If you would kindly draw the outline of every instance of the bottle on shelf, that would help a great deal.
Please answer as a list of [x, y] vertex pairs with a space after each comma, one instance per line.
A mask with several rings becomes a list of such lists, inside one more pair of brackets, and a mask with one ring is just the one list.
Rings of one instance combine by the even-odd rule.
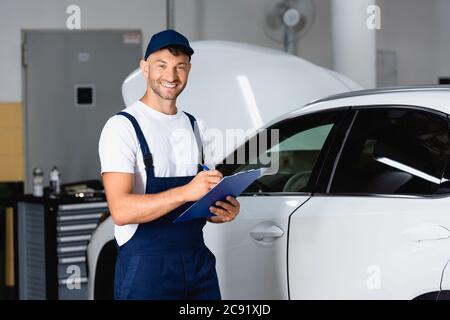
[[55, 195], [59, 195], [60, 193], [60, 173], [57, 166], [54, 166], [51, 171], [50, 174], [50, 194]]
[[38, 197], [43, 197], [44, 193], [44, 174], [42, 169], [38, 167], [37, 167], [33, 169], [32, 186], [32, 192], [33, 196]]

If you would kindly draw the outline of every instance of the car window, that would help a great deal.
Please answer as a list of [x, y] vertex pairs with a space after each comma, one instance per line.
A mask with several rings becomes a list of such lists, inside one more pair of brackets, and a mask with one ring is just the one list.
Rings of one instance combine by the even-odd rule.
[[[244, 193], [299, 192], [311, 192], [312, 187], [310, 182], [312, 173], [317, 165], [319, 156], [331, 131], [337, 122], [338, 116], [342, 113], [334, 111], [335, 112], [324, 112], [306, 115], [280, 122], [270, 128], [264, 134], [271, 138], [269, 143], [260, 148], [259, 143], [262, 134], [255, 136], [237, 150], [232, 157], [232, 160], [228, 159], [226, 163], [217, 168], [227, 175], [257, 167], [266, 166], [277, 169], [270, 174], [262, 177], [250, 186]], [[245, 162], [236, 164], [239, 154], [246, 153]], [[259, 146], [256, 152], [251, 153], [250, 143]], [[273, 129], [278, 130], [276, 142], [273, 137]]]
[[449, 132], [447, 120], [444, 116], [428, 111], [410, 108], [392, 108], [379, 109], [372, 108], [358, 110], [353, 125], [343, 148], [329, 189], [330, 193], [413, 195], [429, 195], [441, 193], [444, 180], [443, 177], [450, 153]]

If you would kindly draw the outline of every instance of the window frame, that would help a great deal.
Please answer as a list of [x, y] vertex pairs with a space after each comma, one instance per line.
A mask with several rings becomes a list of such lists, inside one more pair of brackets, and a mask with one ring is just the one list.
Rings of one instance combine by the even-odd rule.
[[[346, 131], [345, 136], [339, 145], [339, 147], [334, 149], [334, 156], [329, 158], [329, 162], [324, 165], [328, 167], [327, 172], [323, 172], [319, 178], [319, 187], [313, 195], [315, 196], [344, 197], [365, 197], [388, 198], [417, 199], [433, 199], [446, 198], [450, 197], [450, 193], [445, 193], [433, 195], [405, 194], [360, 193], [335, 193], [329, 192], [334, 178], [335, 172], [340, 161], [341, 156], [354, 125], [360, 110], [369, 110], [374, 109], [378, 110], [401, 109], [420, 111], [437, 116], [445, 120], [447, 127], [447, 131], [450, 138], [450, 115], [444, 112], [422, 106], [399, 104], [377, 104], [375, 105], [366, 105], [350, 106], [350, 110], [352, 111], [352, 120]], [[450, 156], [444, 169], [443, 176], [450, 175]], [[328, 172], [328, 178], [326, 175]]]
[[[322, 109], [324, 110], [313, 111], [299, 115], [293, 116], [279, 121], [270, 125], [269, 127], [265, 126], [264, 129], [269, 130], [286, 122], [291, 121], [295, 121], [302, 117], [315, 116], [319, 116], [322, 114], [326, 114], [337, 113], [337, 118], [335, 123], [326, 139], [320, 152], [310, 178], [308, 185], [312, 191], [308, 192], [285, 192], [281, 191], [269, 192], [245, 192], [241, 193], [240, 197], [271, 196], [310, 196], [313, 194], [317, 184], [321, 170], [329, 154], [330, 149], [336, 140], [337, 133], [341, 130], [344, 123], [351, 111], [349, 106], [342, 106], [344, 107]], [[236, 153], [238, 149], [246, 145], [250, 140], [255, 138], [256, 135], [253, 135], [239, 146], [219, 164], [216, 168], [220, 172], [227, 158]], [[273, 146], [273, 145], [266, 147], [269, 148]]]

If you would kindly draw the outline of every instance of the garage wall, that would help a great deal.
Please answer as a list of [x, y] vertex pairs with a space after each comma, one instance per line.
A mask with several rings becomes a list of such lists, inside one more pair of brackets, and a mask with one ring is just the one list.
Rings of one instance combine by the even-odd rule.
[[24, 181], [24, 155], [23, 122], [22, 105], [19, 103], [0, 103], [0, 182]]
[[[0, 42], [2, 46], [0, 53], [0, 102], [21, 101], [20, 34], [21, 29], [44, 28], [65, 28], [67, 6], [75, 3], [81, 7], [82, 28], [135, 28], [142, 29], [145, 44], [154, 32], [165, 28], [165, 0], [75, 0], [0, 0]], [[447, 14], [450, 10], [450, 0], [377, 0], [382, 10], [382, 29], [377, 34], [378, 49], [391, 50], [398, 52], [399, 84], [415, 84], [436, 83], [438, 76], [445, 76], [450, 73], [450, 65], [447, 61], [450, 51], [450, 22], [447, 18]], [[264, 9], [271, 0], [175, 0], [176, 8], [176, 28], [183, 31], [191, 40], [212, 39], [239, 41], [281, 49], [281, 44], [274, 42], [264, 34]], [[297, 43], [296, 51], [298, 55], [317, 64], [328, 68], [332, 67], [331, 44], [330, 4], [328, 0], [315, 0], [317, 9], [315, 24], [308, 34]]]
[[[20, 34], [21, 29], [46, 28], [65, 29], [67, 16], [66, 7], [72, 4], [77, 4], [81, 9], [81, 29], [92, 28], [118, 28], [142, 29], [145, 44], [154, 32], [161, 30], [166, 26], [165, 8], [166, 4], [165, 0], [40, 0], [0, 0], [0, 42], [2, 46], [0, 53], [0, 102], [21, 100]], [[276, 48], [282, 48], [281, 44], [275, 42], [266, 36], [263, 29], [264, 19], [264, 8], [271, 0], [175, 0], [176, 8], [175, 16], [176, 28], [182, 31], [192, 40], [210, 39], [242, 41], [254, 44]], [[329, 21], [329, 0], [317, 0], [318, 13], [314, 27], [298, 45], [298, 54], [316, 63], [327, 67], [331, 67], [331, 57]]]
[[166, 6], [164, 0], [131, 0], [127, 1], [113, 0], [35, 0], [0, 0], [0, 43], [2, 43], [2, 50], [0, 50], [0, 102], [21, 101], [21, 70], [20, 61], [21, 57], [20, 46], [21, 29], [35, 29], [56, 28], [65, 29], [67, 16], [66, 9], [70, 4], [76, 3], [81, 9], [81, 28], [138, 28], [150, 32], [161, 28], [165, 23], [165, 18], [158, 13]]
[[449, 17], [450, 11], [450, 0], [435, 0], [436, 4], [435, 8], [435, 12], [437, 19], [439, 22], [435, 29], [435, 44], [433, 48], [435, 60], [435, 79], [442, 76], [446, 77], [450, 77], [450, 21]]
[[[377, 32], [377, 43], [378, 49], [391, 50], [397, 53], [398, 73], [398, 85], [405, 85], [428, 84], [436, 84], [436, 69], [440, 69], [444, 65], [435, 59], [437, 41], [436, 32], [441, 29], [444, 24], [449, 25], [439, 33], [450, 32], [450, 26], [445, 15], [449, 13], [449, 9], [438, 16], [435, 11], [437, 7], [434, 0], [430, 1], [416, 0], [376, 0], [381, 10], [381, 25], [382, 29]], [[440, 53], [448, 56], [450, 53], [450, 44]], [[449, 0], [443, 0], [439, 2], [446, 2], [450, 4]]]
[[[194, 8], [192, 4], [197, 3], [197, 8], [202, 8], [198, 15], [196, 33], [191, 34], [194, 38], [207, 39], [227, 40], [243, 42], [275, 48], [282, 50], [283, 47], [281, 43], [276, 42], [267, 36], [264, 31], [265, 17], [265, 8], [273, 1], [263, 0], [202, 0], [198, 1], [194, 0], [180, 0], [176, 2], [178, 12], [182, 12], [189, 7]], [[313, 26], [309, 32], [297, 42], [296, 49], [292, 50], [298, 55], [317, 64], [330, 68], [331, 66], [331, 52], [330, 5], [329, 0], [315, 0], [316, 8], [316, 17]], [[188, 16], [177, 14], [176, 20], [184, 30], [190, 30], [189, 25]]]

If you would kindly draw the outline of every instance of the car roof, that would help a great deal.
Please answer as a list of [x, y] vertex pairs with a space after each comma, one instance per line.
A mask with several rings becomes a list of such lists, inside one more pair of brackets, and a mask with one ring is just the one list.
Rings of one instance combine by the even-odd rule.
[[353, 106], [361, 107], [378, 105], [389, 106], [417, 106], [445, 113], [450, 115], [450, 85], [436, 85], [432, 86], [412, 86], [390, 87], [366, 90], [361, 90], [348, 92], [334, 95], [313, 101], [304, 106], [287, 114], [282, 118], [289, 118], [303, 114], [325, 110]]

